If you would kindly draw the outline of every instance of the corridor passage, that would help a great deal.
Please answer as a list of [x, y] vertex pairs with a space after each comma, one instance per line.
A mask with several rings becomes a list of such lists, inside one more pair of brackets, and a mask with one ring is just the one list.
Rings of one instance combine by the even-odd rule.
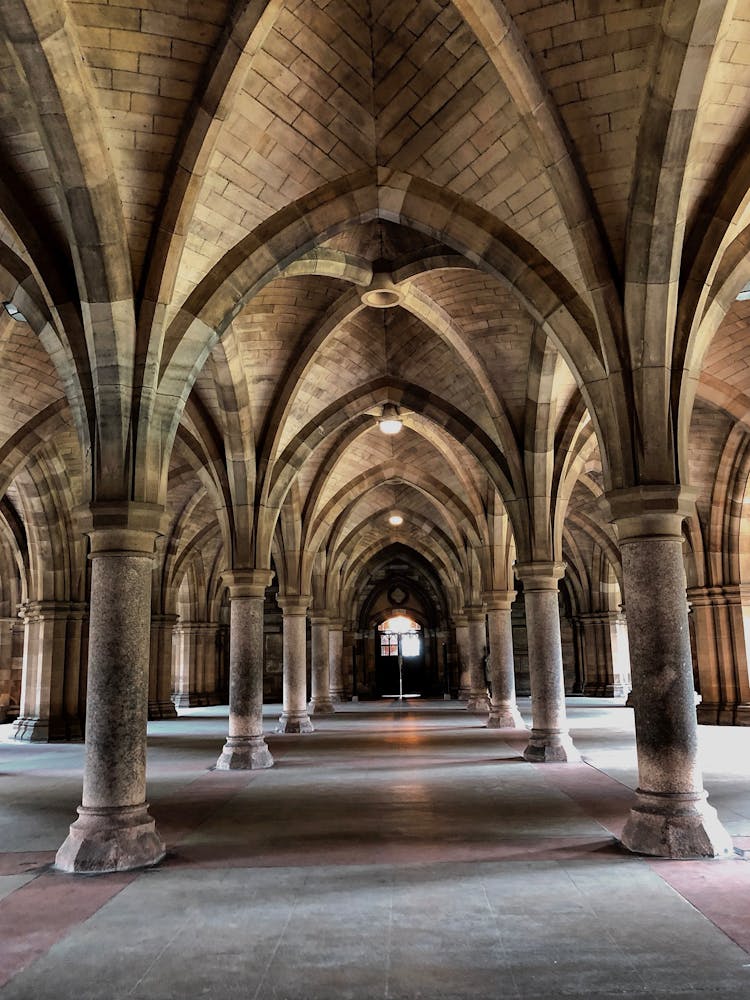
[[707, 790], [738, 849], [737, 860], [700, 862], [645, 859], [625, 853], [617, 841], [637, 781], [631, 710], [613, 703], [575, 698], [568, 703], [572, 732], [585, 763], [536, 766], [522, 761], [523, 732], [488, 730], [455, 702], [342, 704], [307, 736], [273, 735], [278, 706], [265, 706], [265, 725], [276, 766], [263, 772], [210, 771], [227, 730], [225, 707], [183, 710], [179, 720], [149, 723], [149, 802], [170, 854], [156, 870], [107, 876], [69, 876], [49, 869], [80, 795], [83, 746], [16, 744], [0, 726], [0, 1000], [194, 1000], [375, 1000], [462, 1000], [470, 998], [750, 997], [750, 867], [741, 852], [750, 849], [750, 729], [699, 728]]

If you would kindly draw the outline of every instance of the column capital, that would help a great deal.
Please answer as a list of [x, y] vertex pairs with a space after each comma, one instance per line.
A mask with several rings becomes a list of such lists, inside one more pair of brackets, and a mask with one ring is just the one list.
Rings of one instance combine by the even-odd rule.
[[312, 599], [311, 595], [277, 595], [276, 601], [285, 616], [306, 616]]
[[329, 626], [331, 630], [336, 631], [343, 631], [345, 624], [345, 619], [342, 617], [329, 617]]
[[228, 570], [223, 573], [221, 578], [229, 593], [229, 600], [253, 598], [258, 599], [265, 597], [265, 591], [272, 581], [273, 574], [270, 569], [245, 568], [241, 569]]
[[723, 585], [722, 589], [725, 600], [730, 604], [741, 604], [750, 606], [750, 585], [741, 584], [727, 584]]
[[88, 535], [90, 542], [90, 558], [102, 555], [153, 555], [156, 538], [167, 531], [167, 516], [163, 506], [158, 504], [124, 501], [100, 501], [76, 509], [75, 516], [78, 526], [82, 533]]
[[310, 617], [310, 624], [313, 626], [317, 625], [326, 626], [330, 627], [330, 618], [326, 614], [320, 613], [312, 613]]
[[698, 490], [678, 485], [652, 485], [644, 485], [610, 491], [605, 495], [604, 506], [608, 508], [608, 519], [616, 526], [620, 543], [646, 537], [657, 538], [682, 537], [682, 521], [694, 513]]
[[547, 561], [533, 561], [535, 562], [514, 563], [514, 572], [523, 583], [525, 592], [558, 590], [558, 581], [565, 575], [566, 566], [565, 562]]
[[488, 591], [483, 593], [482, 596], [487, 611], [509, 611], [513, 602], [516, 597], [516, 590], [499, 590], [497, 591]]
[[691, 587], [687, 589], [687, 599], [691, 606], [698, 607], [706, 607], [717, 606], [726, 603], [726, 595], [723, 587], [719, 586], [708, 586], [704, 587]]
[[591, 612], [582, 612], [575, 616], [575, 620], [583, 626], [594, 624], [608, 624], [619, 621], [624, 621], [624, 617], [621, 611], [617, 610], [603, 610]]
[[152, 627], [174, 627], [179, 621], [179, 616], [175, 613], [160, 613], [151, 615], [151, 620]]
[[32, 621], [46, 619], [67, 619], [73, 611], [78, 611], [81, 606], [75, 603], [65, 601], [45, 600], [30, 600], [19, 605], [18, 617], [25, 621]]
[[464, 607], [465, 614], [469, 622], [475, 622], [484, 621], [485, 617], [485, 611], [483, 605], [473, 605]]
[[453, 614], [451, 618], [454, 628], [466, 627], [468, 624], [468, 615], [462, 611]]

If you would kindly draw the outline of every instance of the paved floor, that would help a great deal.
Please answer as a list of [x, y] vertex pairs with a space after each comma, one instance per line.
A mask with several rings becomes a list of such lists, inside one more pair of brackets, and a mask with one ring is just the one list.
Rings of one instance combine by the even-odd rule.
[[[176, 721], [149, 724], [149, 797], [170, 856], [158, 869], [133, 875], [72, 878], [48, 868], [79, 803], [83, 752], [81, 746], [29, 746], [0, 741], [0, 999], [5, 1000], [194, 1000], [283, 1000], [323, 1000], [604, 997], [750, 998], [750, 864], [742, 859], [719, 862], [664, 862], [630, 856], [617, 845], [636, 778], [631, 710], [610, 703], [576, 699], [568, 705], [575, 739], [587, 762], [579, 765], [531, 765], [522, 761], [523, 733], [489, 731], [454, 703], [345, 705], [310, 736], [268, 736], [277, 766], [255, 774], [209, 772], [224, 740], [226, 709], [192, 709]], [[700, 728], [707, 787], [739, 849], [750, 849], [750, 729]], [[268, 706], [269, 734], [279, 707]]]

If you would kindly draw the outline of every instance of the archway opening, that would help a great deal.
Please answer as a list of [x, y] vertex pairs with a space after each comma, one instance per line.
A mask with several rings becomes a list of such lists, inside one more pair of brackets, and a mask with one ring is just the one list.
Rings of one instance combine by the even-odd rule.
[[401, 699], [421, 696], [424, 685], [424, 644], [421, 624], [402, 611], [396, 611], [380, 623], [375, 630], [375, 646], [377, 687], [381, 697], [397, 697]]

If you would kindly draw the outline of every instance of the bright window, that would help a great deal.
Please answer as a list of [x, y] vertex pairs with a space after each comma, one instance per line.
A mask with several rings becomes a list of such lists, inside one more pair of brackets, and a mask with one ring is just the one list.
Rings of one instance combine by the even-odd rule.
[[396, 615], [384, 621], [378, 628], [381, 634], [380, 639], [380, 648], [381, 656], [397, 656], [399, 639], [401, 639], [401, 653], [404, 658], [411, 658], [420, 656], [421, 646], [419, 632], [422, 628], [417, 622], [404, 615]]

